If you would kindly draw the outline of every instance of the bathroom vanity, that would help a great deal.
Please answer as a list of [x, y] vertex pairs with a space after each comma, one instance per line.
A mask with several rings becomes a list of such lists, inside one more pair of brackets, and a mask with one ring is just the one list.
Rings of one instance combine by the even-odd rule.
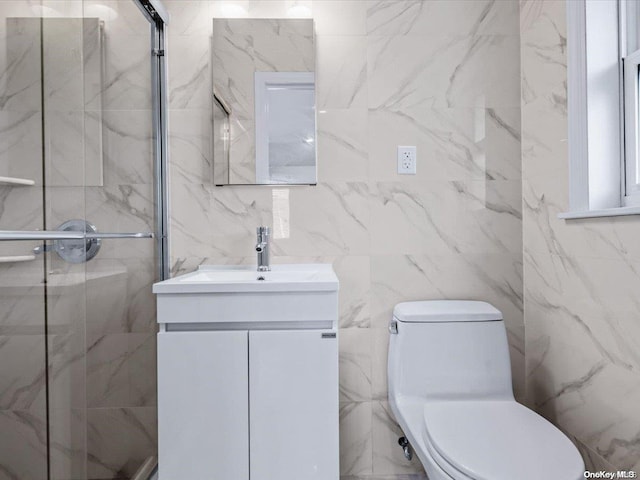
[[255, 267], [203, 266], [194, 272], [155, 284], [159, 327], [158, 348], [159, 480], [192, 480], [215, 479], [252, 480], [339, 480], [338, 425], [338, 347], [337, 340], [338, 280], [330, 265], [276, 265], [271, 271], [257, 272]]

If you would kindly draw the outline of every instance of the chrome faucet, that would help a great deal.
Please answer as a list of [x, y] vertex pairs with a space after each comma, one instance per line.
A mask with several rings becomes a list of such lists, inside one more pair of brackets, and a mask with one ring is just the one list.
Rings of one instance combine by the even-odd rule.
[[269, 245], [270, 231], [269, 227], [263, 226], [257, 227], [257, 242], [256, 246], [257, 258], [257, 271], [270, 271], [271, 269], [269, 263]]

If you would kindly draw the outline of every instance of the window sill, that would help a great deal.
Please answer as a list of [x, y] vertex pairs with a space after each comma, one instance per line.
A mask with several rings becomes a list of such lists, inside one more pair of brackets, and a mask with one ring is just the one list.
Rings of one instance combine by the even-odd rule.
[[640, 215], [640, 206], [631, 206], [627, 207], [622, 207], [605, 209], [584, 211], [566, 212], [558, 214], [558, 218], [567, 220], [592, 218], [603, 217], [628, 216], [629, 215]]

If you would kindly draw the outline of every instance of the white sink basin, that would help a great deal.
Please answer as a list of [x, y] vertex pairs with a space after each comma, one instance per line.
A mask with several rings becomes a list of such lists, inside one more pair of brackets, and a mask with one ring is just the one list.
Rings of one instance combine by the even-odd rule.
[[338, 280], [330, 265], [326, 264], [294, 264], [290, 265], [273, 265], [271, 271], [258, 272], [255, 266], [201, 266], [197, 271], [154, 284], [153, 292], [157, 294], [188, 293], [268, 292], [336, 291], [338, 287]]

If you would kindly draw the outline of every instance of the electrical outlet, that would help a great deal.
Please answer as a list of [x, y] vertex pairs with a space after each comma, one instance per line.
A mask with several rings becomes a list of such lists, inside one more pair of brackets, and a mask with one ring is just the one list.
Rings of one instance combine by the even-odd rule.
[[416, 175], [417, 151], [416, 146], [397, 146], [397, 152], [398, 174]]

